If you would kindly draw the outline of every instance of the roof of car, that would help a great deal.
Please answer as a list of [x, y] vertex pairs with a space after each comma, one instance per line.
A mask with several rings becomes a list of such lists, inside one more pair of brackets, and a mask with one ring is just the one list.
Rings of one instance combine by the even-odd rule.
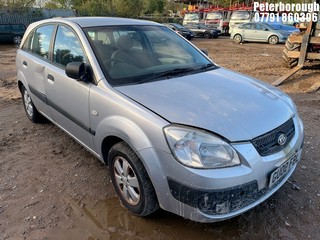
[[160, 25], [160, 24], [150, 21], [134, 19], [125, 18], [107, 17], [73, 17], [69, 18], [55, 18], [48, 20], [43, 20], [47, 22], [53, 21], [64, 22], [73, 22], [78, 24], [79, 26], [84, 27], [102, 26], [106, 26], [111, 25], [109, 26], [124, 25]]

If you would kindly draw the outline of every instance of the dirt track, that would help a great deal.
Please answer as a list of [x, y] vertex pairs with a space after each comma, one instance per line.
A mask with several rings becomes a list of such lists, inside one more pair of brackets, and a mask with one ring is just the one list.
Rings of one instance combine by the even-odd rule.
[[[16, 85], [14, 61], [16, 48], [10, 45], [0, 45], [0, 189], [0, 240], [9, 239], [157, 239], [288, 239], [320, 239], [319, 221], [320, 217], [320, 150], [320, 92], [309, 94], [304, 93], [320, 76], [319, 65], [315, 65], [306, 70], [301, 71], [281, 87], [293, 97], [304, 122], [306, 135], [302, 158], [294, 174], [282, 188], [268, 200], [254, 209], [232, 220], [213, 224], [201, 224], [192, 222], [162, 211], [148, 218], [140, 218], [133, 216], [120, 206], [110, 183], [110, 179], [104, 166], [94, 157], [59, 129], [52, 124], [32, 124], [25, 115]], [[196, 45], [209, 51], [209, 56], [220, 65], [258, 78], [270, 83], [289, 70], [281, 66], [281, 52], [284, 45], [248, 44], [237, 45], [228, 39], [198, 40], [193, 41]]]

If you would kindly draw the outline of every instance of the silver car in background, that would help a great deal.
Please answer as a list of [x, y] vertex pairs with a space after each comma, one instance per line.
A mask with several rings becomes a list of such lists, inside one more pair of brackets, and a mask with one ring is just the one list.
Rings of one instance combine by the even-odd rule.
[[165, 210], [195, 221], [204, 222], [220, 221], [239, 215], [264, 201], [280, 188], [292, 174], [300, 158], [304, 135], [302, 123], [294, 103], [287, 95], [275, 88], [253, 78], [219, 67], [191, 43], [161, 24], [145, 21], [116, 18], [90, 17], [86, 18], [59, 18], [40, 21], [29, 26], [18, 50], [16, 60], [18, 84], [27, 116], [33, 122], [40, 122], [44, 116], [61, 128], [108, 166], [111, 178], [117, 194], [124, 206], [137, 216], [145, 216], [154, 212], [160, 207]]
[[267, 42], [270, 44], [284, 43], [292, 32], [293, 32], [291, 28], [287, 30], [286, 28], [281, 26], [282, 25], [276, 25], [274, 26], [270, 24], [258, 22], [251, 22], [239, 25], [238, 25], [234, 28], [230, 36], [230, 38], [234, 40], [237, 43], [241, 43], [245, 41], [252, 42]]

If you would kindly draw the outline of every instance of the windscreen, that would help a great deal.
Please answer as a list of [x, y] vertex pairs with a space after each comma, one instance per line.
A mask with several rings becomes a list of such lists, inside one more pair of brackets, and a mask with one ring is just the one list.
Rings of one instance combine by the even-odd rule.
[[221, 20], [222, 18], [222, 14], [218, 12], [215, 12], [211, 13], [207, 13], [206, 18], [206, 20]]
[[234, 20], [246, 20], [250, 19], [250, 15], [249, 12], [245, 11], [236, 11], [232, 13], [231, 19]]
[[102, 69], [111, 85], [116, 85], [137, 84], [152, 81], [167, 79], [188, 74], [193, 74], [208, 68], [216, 68], [216, 66], [186, 40], [174, 32], [163, 26], [112, 26], [108, 27], [97, 27], [84, 29], [85, 31]]

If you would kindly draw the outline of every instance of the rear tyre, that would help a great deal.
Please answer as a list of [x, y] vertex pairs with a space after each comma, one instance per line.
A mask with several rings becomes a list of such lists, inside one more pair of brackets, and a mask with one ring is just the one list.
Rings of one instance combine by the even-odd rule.
[[280, 41], [279, 40], [278, 36], [274, 35], [270, 36], [268, 40], [269, 44], [275, 45], [276, 44]]
[[25, 111], [28, 118], [34, 123], [38, 123], [43, 122], [45, 118], [40, 114], [34, 105], [32, 100], [28, 92], [24, 86], [22, 86], [21, 89], [22, 100]]
[[151, 214], [156, 211], [159, 207], [158, 201], [152, 183], [140, 159], [130, 147], [124, 142], [119, 142], [110, 149], [108, 157], [108, 162], [110, 175], [116, 192], [122, 204], [129, 210], [136, 215], [141, 216], [146, 216]]
[[14, 44], [20, 44], [22, 39], [22, 36], [18, 35], [13, 36], [13, 40], [12, 38]]
[[233, 38], [234, 42], [237, 43], [241, 43], [242, 41], [242, 36], [240, 34], [236, 34]]

